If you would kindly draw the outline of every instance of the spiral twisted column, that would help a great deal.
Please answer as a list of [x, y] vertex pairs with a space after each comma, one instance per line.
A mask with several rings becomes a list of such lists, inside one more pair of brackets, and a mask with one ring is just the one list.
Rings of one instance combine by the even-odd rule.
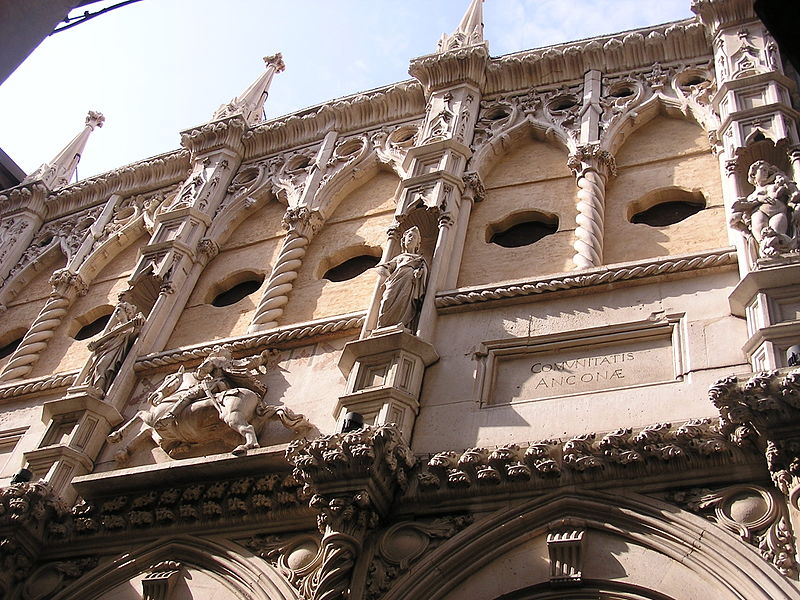
[[55, 330], [61, 323], [69, 308], [76, 297], [85, 295], [88, 290], [88, 286], [78, 274], [63, 269], [54, 273], [50, 280], [53, 289], [46, 303], [24, 337], [0, 375], [0, 382], [6, 382], [23, 378], [30, 373], [41, 354], [45, 350], [54, 334]]
[[607, 151], [603, 150], [596, 144], [590, 144], [579, 147], [568, 159], [568, 166], [575, 173], [578, 189], [576, 206], [578, 213], [576, 219], [577, 227], [575, 233], [576, 239], [572, 246], [576, 252], [572, 260], [578, 270], [601, 266], [603, 262], [604, 213], [605, 207], [605, 186], [608, 176], [616, 174], [616, 167], [613, 156]]
[[293, 288], [293, 283], [297, 276], [310, 241], [322, 225], [323, 219], [319, 212], [305, 207], [295, 207], [287, 210], [283, 220], [284, 227], [288, 230], [278, 257], [270, 275], [266, 290], [257, 307], [251, 324], [247, 332], [251, 333], [276, 327], [288, 301], [288, 296]]

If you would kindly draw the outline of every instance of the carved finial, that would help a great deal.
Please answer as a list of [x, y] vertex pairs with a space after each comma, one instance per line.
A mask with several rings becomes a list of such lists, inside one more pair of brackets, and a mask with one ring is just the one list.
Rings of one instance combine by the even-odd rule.
[[282, 72], [285, 68], [281, 53], [277, 53], [263, 58], [266, 66], [266, 71], [239, 96], [235, 98], [230, 102], [221, 106], [214, 115], [214, 119], [220, 119], [240, 114], [249, 125], [254, 125], [262, 120], [263, 107], [268, 95], [268, 91], [274, 74]]
[[85, 127], [52, 161], [43, 164], [26, 178], [22, 183], [29, 183], [40, 179], [50, 190], [55, 190], [68, 185], [74, 175], [90, 134], [97, 127], [102, 127], [105, 119], [101, 112], [89, 111], [85, 121]]
[[441, 53], [460, 48], [484, 43], [483, 27], [483, 15], [482, 8], [483, 0], [472, 0], [456, 31], [452, 35], [443, 34], [438, 44], [437, 52]]

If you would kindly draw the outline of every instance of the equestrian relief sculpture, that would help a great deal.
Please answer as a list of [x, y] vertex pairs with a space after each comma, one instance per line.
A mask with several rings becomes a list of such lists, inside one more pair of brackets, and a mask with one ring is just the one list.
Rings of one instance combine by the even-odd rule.
[[385, 275], [384, 288], [378, 314], [377, 324], [378, 328], [400, 325], [410, 328], [422, 304], [427, 283], [428, 269], [425, 259], [420, 253], [421, 243], [421, 235], [418, 227], [411, 227], [403, 235], [401, 241], [402, 252], [389, 261], [376, 267]]
[[776, 167], [762, 160], [753, 163], [748, 172], [748, 180], [755, 188], [751, 194], [734, 202], [732, 208], [731, 226], [742, 231], [746, 237], [754, 239], [757, 244], [759, 257], [771, 257], [797, 250], [800, 240], [800, 193], [796, 184]]
[[294, 413], [287, 408], [267, 404], [265, 396], [268, 388], [255, 376], [266, 372], [264, 366], [274, 355], [272, 351], [265, 351], [258, 355], [243, 359], [234, 359], [229, 349], [217, 345], [202, 363], [191, 373], [185, 373], [183, 367], [166, 377], [158, 387], [148, 395], [149, 408], [140, 412], [107, 438], [113, 443], [119, 442], [138, 420], [146, 424], [146, 429], [124, 448], [120, 454], [125, 457], [144, 437], [154, 436], [160, 447], [174, 458], [187, 456], [195, 445], [225, 438], [233, 432], [239, 436], [241, 443], [231, 451], [238, 455], [259, 446], [254, 424], [269, 419], [278, 419], [287, 428], [294, 431], [303, 431], [311, 427], [305, 416]]

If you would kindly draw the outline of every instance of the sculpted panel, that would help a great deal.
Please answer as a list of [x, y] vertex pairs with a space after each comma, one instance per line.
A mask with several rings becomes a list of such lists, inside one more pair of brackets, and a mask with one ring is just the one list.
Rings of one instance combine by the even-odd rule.
[[[266, 387], [256, 376], [264, 372], [263, 367], [271, 356], [270, 350], [249, 358], [235, 359], [227, 348], [216, 346], [193, 372], [185, 373], [183, 367], [166, 377], [156, 389], [148, 395], [149, 409], [141, 411], [121, 428], [109, 436], [109, 441], [118, 442], [137, 421], [144, 422], [147, 432], [154, 435], [158, 444], [173, 458], [185, 457], [197, 446], [212, 440], [238, 438], [241, 442], [233, 450], [233, 454], [244, 454], [247, 450], [260, 447], [254, 424], [258, 420], [279, 419], [284, 426], [295, 431], [305, 430], [310, 426], [304, 416], [295, 414], [287, 408], [268, 404], [266, 400]], [[125, 457], [137, 440], [121, 450], [121, 457]]]

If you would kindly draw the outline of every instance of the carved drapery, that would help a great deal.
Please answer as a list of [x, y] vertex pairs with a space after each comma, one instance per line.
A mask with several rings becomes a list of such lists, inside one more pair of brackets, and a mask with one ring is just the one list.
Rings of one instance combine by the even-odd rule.
[[256, 309], [249, 331], [254, 332], [276, 327], [288, 301], [288, 296], [291, 291], [311, 239], [319, 230], [323, 221], [321, 214], [317, 211], [302, 207], [295, 207], [287, 210], [283, 220], [283, 225], [288, 231], [268, 282], [267, 287]]

